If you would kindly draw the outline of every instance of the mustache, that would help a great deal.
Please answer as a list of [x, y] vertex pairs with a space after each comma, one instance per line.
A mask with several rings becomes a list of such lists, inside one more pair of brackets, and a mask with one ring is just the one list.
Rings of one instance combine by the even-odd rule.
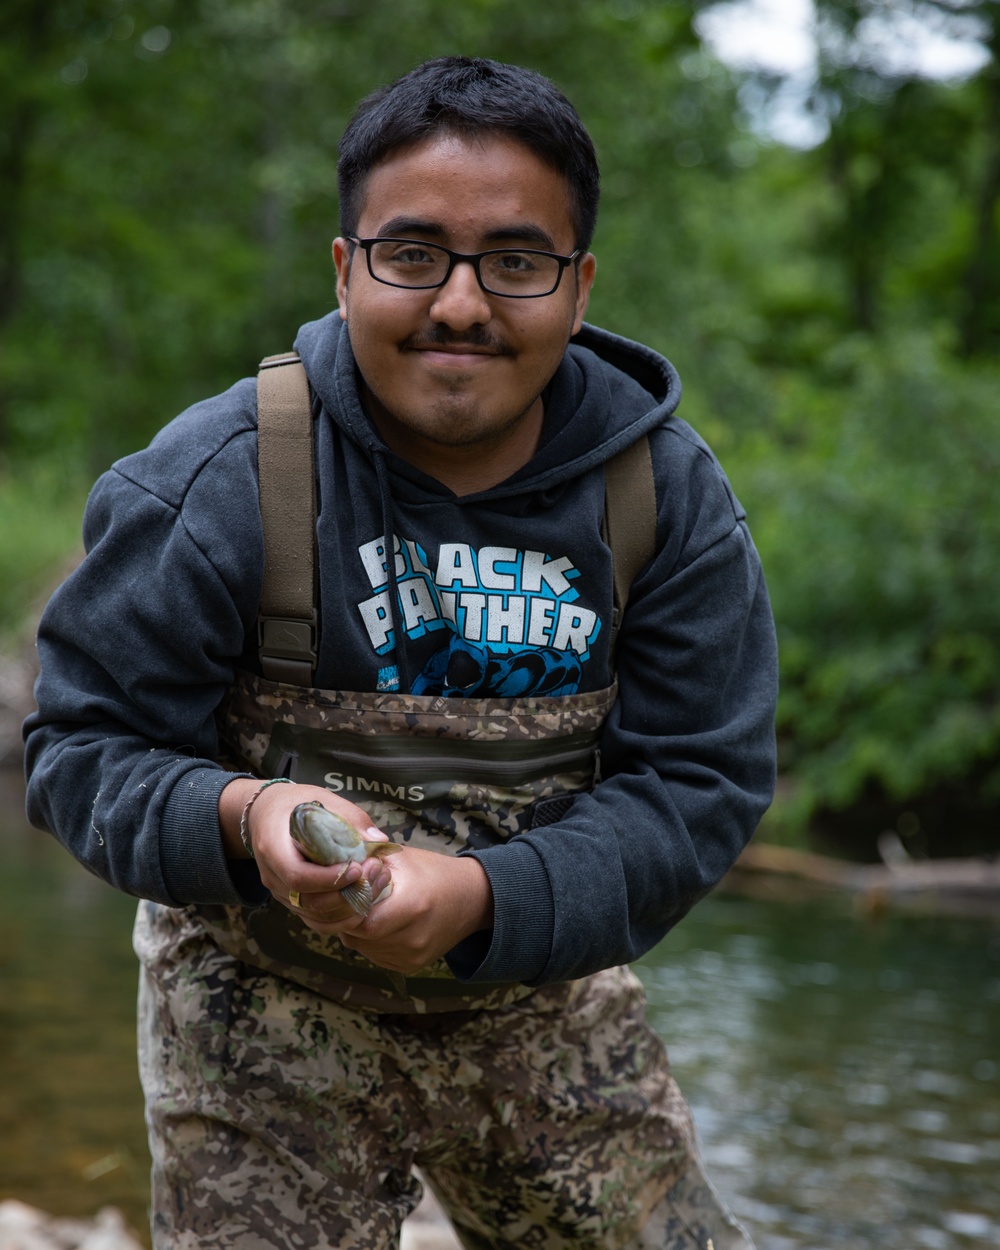
[[444, 325], [436, 325], [428, 330], [414, 333], [406, 338], [401, 345], [403, 349], [417, 350], [447, 347], [471, 348], [489, 351], [498, 355], [511, 356], [515, 353], [507, 343], [480, 326], [473, 326], [463, 332], [456, 332]]

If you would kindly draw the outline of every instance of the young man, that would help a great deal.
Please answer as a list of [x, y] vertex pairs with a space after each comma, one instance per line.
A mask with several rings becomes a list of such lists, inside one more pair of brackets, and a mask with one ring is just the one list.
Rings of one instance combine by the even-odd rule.
[[[87, 509], [87, 559], [53, 598], [41, 625], [38, 709], [26, 725], [30, 815], [99, 875], [138, 897], [141, 1065], [153, 1157], [153, 1228], [156, 1247], [390, 1247], [419, 1194], [411, 1168], [420, 1166], [468, 1247], [749, 1247], [700, 1172], [690, 1120], [627, 964], [655, 944], [725, 872], [752, 833], [773, 789], [774, 635], [763, 579], [740, 508], [710, 451], [674, 413], [680, 386], [671, 365], [653, 352], [582, 323], [596, 267], [589, 249], [599, 194], [594, 149], [573, 108], [544, 78], [495, 62], [451, 58], [426, 64], [361, 103], [340, 144], [341, 235], [333, 244], [339, 311], [302, 328], [295, 344], [310, 379], [317, 497], [315, 661], [287, 669], [257, 644], [264, 567], [254, 380], [191, 409], [99, 481]], [[634, 577], [616, 639], [614, 552], [604, 537], [609, 464], [636, 443], [649, 457], [629, 470], [626, 505], [642, 515], [648, 478], [649, 556]], [[343, 868], [308, 863], [288, 834], [292, 809], [313, 799], [342, 816], [370, 842], [389, 836], [405, 849]], [[379, 901], [362, 916], [341, 893], [362, 878]]]

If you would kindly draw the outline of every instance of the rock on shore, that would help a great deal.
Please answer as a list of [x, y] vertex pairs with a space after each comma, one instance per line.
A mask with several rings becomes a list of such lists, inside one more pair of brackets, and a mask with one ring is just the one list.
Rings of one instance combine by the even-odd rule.
[[[56, 1217], [16, 1200], [0, 1201], [0, 1250], [144, 1250], [143, 1244], [127, 1226], [121, 1213], [113, 1207], [102, 1208], [93, 1220]], [[403, 1227], [399, 1250], [461, 1250], [460, 1244], [445, 1216], [426, 1187], [424, 1199]]]
[[102, 1209], [93, 1220], [86, 1220], [55, 1217], [16, 1200], [0, 1201], [0, 1250], [144, 1250], [143, 1246], [128, 1228], [121, 1214], [117, 1209], [109, 1207]]

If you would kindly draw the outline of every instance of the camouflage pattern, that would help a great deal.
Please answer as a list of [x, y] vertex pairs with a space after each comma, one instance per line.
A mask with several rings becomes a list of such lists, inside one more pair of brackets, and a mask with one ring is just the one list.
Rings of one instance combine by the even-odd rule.
[[[328, 788], [367, 810], [374, 824], [398, 842], [448, 854], [497, 844], [562, 814], [574, 794], [595, 784], [595, 744], [616, 694], [615, 687], [582, 695], [479, 700], [386, 693], [326, 691], [277, 683], [241, 673], [220, 708], [219, 733], [225, 749], [220, 761], [235, 770], [264, 776], [283, 775]], [[455, 980], [442, 958], [413, 979], [388, 974], [333, 938], [317, 934], [288, 909], [274, 901], [255, 911], [236, 906], [201, 906], [196, 913], [220, 947], [233, 956], [363, 1011], [408, 1013], [494, 1009], [531, 993], [521, 985], [466, 985]]]
[[750, 1240], [724, 1209], [700, 1170], [690, 1114], [671, 1075], [663, 1046], [645, 1023], [642, 986], [628, 969], [612, 969], [583, 980], [539, 988], [522, 1001], [492, 1010], [417, 1016], [358, 1012], [220, 952], [191, 913], [143, 902], [137, 917], [135, 943], [143, 968], [140, 996], [140, 1062], [153, 1155], [153, 1250], [320, 1250], [381, 1250], [397, 1246], [401, 1222], [420, 1200], [417, 1166], [442, 1203], [467, 1250], [552, 1250], [569, 1245], [587, 1250], [753, 1250]]

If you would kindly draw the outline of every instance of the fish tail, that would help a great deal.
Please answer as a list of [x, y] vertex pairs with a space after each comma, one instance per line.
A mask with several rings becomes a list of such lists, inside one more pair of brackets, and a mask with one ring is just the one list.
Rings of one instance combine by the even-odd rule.
[[343, 897], [358, 914], [364, 916], [368, 915], [373, 905], [373, 897], [371, 885], [366, 878], [362, 878], [357, 881], [345, 887], [341, 891]]

